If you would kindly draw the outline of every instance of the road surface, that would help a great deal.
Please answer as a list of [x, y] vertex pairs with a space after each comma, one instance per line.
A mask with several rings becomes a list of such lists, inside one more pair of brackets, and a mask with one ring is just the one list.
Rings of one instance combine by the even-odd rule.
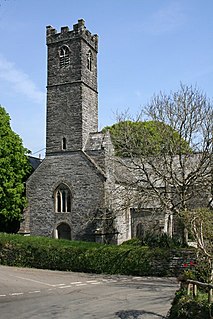
[[170, 308], [175, 292], [178, 288], [177, 280], [170, 278], [156, 278], [110, 275], [101, 275], [54, 271], [0, 266], [0, 319], [97, 319], [155, 319], [164, 318]]

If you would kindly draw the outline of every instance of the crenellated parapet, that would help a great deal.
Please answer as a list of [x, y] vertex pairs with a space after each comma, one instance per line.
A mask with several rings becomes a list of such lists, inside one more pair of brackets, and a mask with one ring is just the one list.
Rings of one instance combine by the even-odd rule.
[[46, 29], [46, 37], [47, 45], [58, 42], [60, 42], [73, 39], [79, 38], [79, 37], [85, 40], [94, 50], [98, 51], [98, 35], [96, 34], [92, 35], [90, 31], [86, 29], [85, 24], [85, 20], [81, 19], [77, 21], [79, 22], [78, 23], [73, 25], [73, 30], [70, 30], [68, 26], [62, 27], [61, 28], [61, 32], [57, 32], [57, 30], [51, 26], [47, 26]]

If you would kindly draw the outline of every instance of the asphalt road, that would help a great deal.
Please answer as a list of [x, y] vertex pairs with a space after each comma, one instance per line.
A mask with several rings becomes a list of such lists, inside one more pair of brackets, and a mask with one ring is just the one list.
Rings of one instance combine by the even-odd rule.
[[150, 318], [157, 319], [164, 318], [170, 308], [175, 292], [178, 288], [177, 280], [170, 278], [155, 278], [124, 276], [118, 276], [100, 275], [77, 273], [10, 267], [0, 266], [0, 319], [7, 319], [78, 319], [141, 319]]

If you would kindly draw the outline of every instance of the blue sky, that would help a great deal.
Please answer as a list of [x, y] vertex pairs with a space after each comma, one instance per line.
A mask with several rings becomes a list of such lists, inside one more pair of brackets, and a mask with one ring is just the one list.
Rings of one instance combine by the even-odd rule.
[[86, 26], [91, 32], [99, 34], [98, 77], [99, 105], [99, 129], [116, 121], [116, 114], [128, 109], [130, 114], [135, 115], [150, 100], [153, 95], [163, 91], [168, 93], [172, 90], [177, 90], [180, 84], [196, 85], [211, 99], [213, 95], [213, 0], [59, 0], [0, 0], [0, 32], [1, 36], [0, 53], [0, 104], [4, 106], [11, 117], [11, 123], [13, 130], [19, 134], [23, 140], [25, 146], [34, 153], [45, 147], [46, 79], [46, 59], [45, 30], [47, 25], [51, 25], [59, 31], [61, 26], [71, 26], [82, 18], [86, 21]]

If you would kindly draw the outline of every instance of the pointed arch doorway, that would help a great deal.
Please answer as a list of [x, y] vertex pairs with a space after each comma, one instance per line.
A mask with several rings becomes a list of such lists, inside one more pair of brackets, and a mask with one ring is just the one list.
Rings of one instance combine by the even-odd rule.
[[70, 226], [66, 223], [62, 223], [58, 225], [56, 231], [57, 229], [57, 235], [58, 239], [62, 239], [71, 240], [71, 230]]

